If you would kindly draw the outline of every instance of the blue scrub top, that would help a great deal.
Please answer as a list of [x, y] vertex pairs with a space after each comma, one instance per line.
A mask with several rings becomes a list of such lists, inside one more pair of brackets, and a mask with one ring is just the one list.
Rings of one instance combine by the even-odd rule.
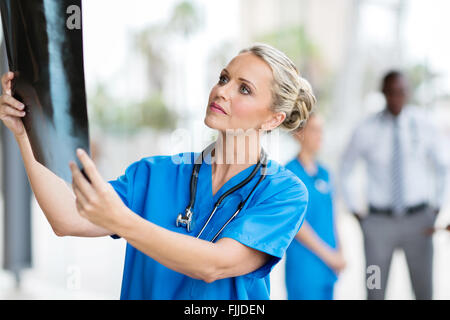
[[[308, 195], [305, 185], [291, 172], [271, 159], [268, 164], [268, 174], [252, 194], [240, 213], [222, 232], [216, 241], [223, 237], [231, 238], [247, 246], [266, 253], [272, 258], [258, 270], [246, 275], [218, 280], [210, 283], [194, 279], [169, 269], [133, 247], [127, 243], [121, 295], [121, 299], [157, 299], [161, 300], [178, 299], [269, 299], [270, 288], [269, 275], [272, 268], [282, 257], [301, 225], [306, 211]], [[109, 181], [123, 201], [131, 210], [145, 219], [174, 232], [196, 236], [206, 221], [212, 210], [215, 203], [222, 194], [248, 177], [256, 165], [254, 165], [233, 176], [213, 197], [212, 192], [212, 174], [209, 155], [201, 166], [199, 174], [193, 220], [194, 224], [192, 232], [188, 233], [185, 228], [177, 228], [175, 222], [178, 214], [184, 212], [190, 198], [190, 181], [194, 163], [199, 153], [184, 153], [173, 156], [158, 156], [144, 158], [130, 165], [124, 174], [114, 181]], [[203, 233], [201, 239], [210, 240], [236, 210], [240, 201], [246, 198], [260, 178], [260, 171], [249, 183], [226, 198]]]
[[[307, 188], [309, 197], [307, 210], [305, 219], [310, 225], [321, 239], [331, 247], [336, 249], [335, 225], [333, 203], [333, 187], [328, 170], [316, 161], [316, 165], [318, 170], [314, 176], [310, 176], [305, 170], [296, 157], [285, 166], [302, 180]], [[335, 272], [331, 269], [318, 257], [314, 253], [304, 246], [296, 239], [293, 240], [286, 253], [286, 283], [288, 294], [309, 288], [309, 285], [324, 285], [333, 284], [337, 279]]]

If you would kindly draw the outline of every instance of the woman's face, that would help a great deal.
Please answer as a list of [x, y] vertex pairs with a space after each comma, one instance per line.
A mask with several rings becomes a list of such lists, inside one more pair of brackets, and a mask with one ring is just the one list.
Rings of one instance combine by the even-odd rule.
[[315, 156], [319, 152], [322, 144], [323, 124], [323, 120], [319, 116], [315, 115], [315, 116], [310, 117], [304, 129], [301, 131], [295, 134], [295, 137], [302, 147]]
[[284, 121], [285, 113], [274, 113], [270, 108], [272, 100], [272, 85], [273, 77], [271, 68], [267, 63], [258, 57], [251, 53], [244, 53], [235, 57], [221, 73], [217, 84], [213, 87], [209, 96], [208, 106], [205, 119], [205, 123], [208, 127], [225, 132], [227, 129], [236, 130], [260, 129], [271, 130], [275, 128]]

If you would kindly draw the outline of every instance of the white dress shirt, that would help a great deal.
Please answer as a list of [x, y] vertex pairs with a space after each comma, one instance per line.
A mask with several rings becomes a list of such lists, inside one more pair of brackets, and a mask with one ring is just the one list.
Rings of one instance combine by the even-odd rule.
[[[404, 206], [409, 207], [424, 203], [428, 203], [436, 207], [442, 207], [445, 190], [447, 168], [446, 151], [441, 146], [443, 145], [438, 131], [425, 111], [417, 107], [406, 106], [398, 116], [402, 159]], [[362, 158], [365, 162], [368, 180], [368, 191], [367, 200], [369, 205], [384, 209], [392, 207], [392, 180], [391, 176], [392, 162], [394, 116], [386, 109], [369, 117], [360, 124], [353, 133], [352, 137], [343, 155], [340, 168], [342, 195], [347, 206], [353, 212], [361, 212], [358, 203], [353, 195], [357, 186], [349, 184], [349, 177], [357, 161]], [[434, 168], [435, 172], [430, 169]]]

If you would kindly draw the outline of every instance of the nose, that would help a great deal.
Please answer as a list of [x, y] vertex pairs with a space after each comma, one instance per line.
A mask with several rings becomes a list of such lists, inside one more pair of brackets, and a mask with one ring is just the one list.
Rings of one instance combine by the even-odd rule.
[[216, 96], [226, 101], [230, 99], [231, 95], [231, 82], [228, 82], [228, 83], [221, 85], [217, 85], [216, 88]]

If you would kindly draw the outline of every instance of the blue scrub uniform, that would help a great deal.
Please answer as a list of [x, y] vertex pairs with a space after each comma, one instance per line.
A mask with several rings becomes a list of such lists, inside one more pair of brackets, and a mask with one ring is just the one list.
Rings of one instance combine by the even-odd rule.
[[[286, 252], [286, 286], [289, 300], [329, 300], [333, 299], [333, 293], [334, 285], [337, 279], [335, 272], [331, 269], [318, 257], [311, 251], [304, 246], [296, 239], [294, 239]], [[308, 206], [305, 218], [317, 235], [332, 248], [336, 248], [336, 244], [333, 205], [333, 195], [332, 184], [327, 170], [323, 166], [316, 162], [318, 170], [315, 176], [311, 176], [306, 172], [297, 158], [288, 163], [285, 167], [294, 173], [303, 181], [307, 188], [309, 196], [308, 202]]]
[[[127, 243], [121, 295], [121, 299], [157, 299], [161, 300], [176, 299], [269, 299], [270, 288], [269, 274], [274, 265], [280, 260], [300, 227], [306, 211], [308, 195], [306, 187], [293, 173], [271, 160], [268, 164], [268, 175], [258, 186], [236, 218], [223, 230], [217, 241], [223, 237], [231, 238], [247, 246], [268, 254], [272, 257], [264, 266], [246, 275], [218, 280], [210, 283], [194, 279], [170, 269], [159, 263], [133, 247]], [[199, 153], [187, 153], [174, 156], [159, 156], [144, 158], [130, 165], [124, 174], [116, 180], [110, 182], [123, 201], [131, 210], [145, 219], [174, 232], [196, 236], [210, 214], [215, 203], [222, 194], [248, 177], [255, 165], [244, 170], [233, 177], [213, 196], [212, 191], [212, 174], [209, 155], [201, 166], [199, 174], [193, 220], [194, 224], [192, 232], [188, 234], [185, 228], [177, 228], [175, 222], [178, 214], [184, 212], [190, 198], [189, 186], [194, 162]], [[209, 241], [236, 210], [240, 201], [246, 198], [261, 177], [259, 171], [249, 183], [226, 198], [200, 238]]]

